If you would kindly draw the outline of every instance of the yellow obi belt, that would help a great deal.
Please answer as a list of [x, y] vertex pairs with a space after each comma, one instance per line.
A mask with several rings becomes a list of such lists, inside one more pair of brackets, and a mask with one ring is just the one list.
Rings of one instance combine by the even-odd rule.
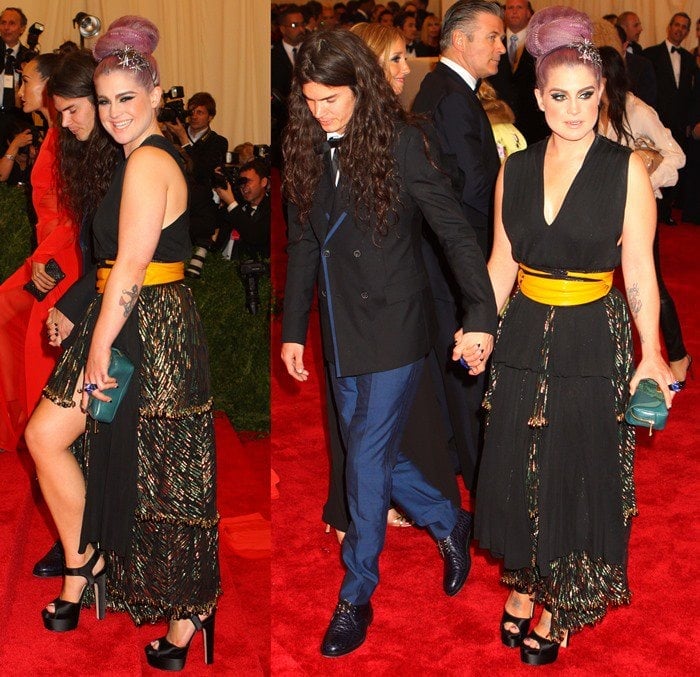
[[518, 274], [518, 283], [523, 294], [530, 299], [544, 305], [561, 306], [571, 306], [580, 305], [592, 302], [606, 296], [612, 287], [613, 277], [613, 271], [607, 271], [592, 273], [564, 271], [560, 274], [555, 274], [530, 268], [520, 263]]
[[[179, 281], [184, 279], [184, 261], [170, 263], [158, 262], [151, 262], [147, 267], [145, 277], [143, 282], [143, 286], [150, 286], [169, 283]], [[105, 261], [100, 261], [97, 273], [96, 289], [99, 294], [104, 293], [105, 286], [114, 264], [114, 260], [107, 260]]]

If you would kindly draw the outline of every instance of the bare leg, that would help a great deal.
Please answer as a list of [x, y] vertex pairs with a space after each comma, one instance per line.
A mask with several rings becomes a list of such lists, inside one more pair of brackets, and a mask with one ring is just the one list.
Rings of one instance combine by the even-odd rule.
[[[55, 523], [64, 549], [66, 566], [76, 568], [85, 564], [94, 551], [90, 546], [83, 555], [78, 553], [79, 542], [85, 503], [85, 481], [79, 465], [68, 447], [85, 431], [86, 415], [79, 408], [79, 396], [76, 392], [74, 399], [76, 406], [71, 408], [61, 407], [46, 399], [42, 399], [31, 417], [25, 432], [25, 439], [35, 464], [41, 490]], [[64, 577], [60, 598], [72, 602], [78, 601], [85, 583], [83, 577]], [[53, 612], [53, 606], [49, 604], [49, 610]], [[98, 562], [98, 571], [102, 565]]]

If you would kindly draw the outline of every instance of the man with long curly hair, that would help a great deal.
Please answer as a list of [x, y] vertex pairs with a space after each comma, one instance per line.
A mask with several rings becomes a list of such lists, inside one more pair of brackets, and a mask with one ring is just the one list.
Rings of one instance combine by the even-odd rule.
[[372, 618], [371, 596], [378, 582], [378, 559], [384, 543], [387, 510], [392, 498], [418, 526], [426, 527], [435, 538], [444, 561], [443, 589], [454, 596], [465, 582], [471, 564], [468, 551], [471, 518], [434, 489], [398, 448], [418, 378], [435, 336], [434, 306], [421, 253], [421, 212], [437, 234], [455, 272], [467, 312], [455, 336], [453, 360], [461, 360], [471, 374], [481, 373], [492, 348], [497, 312], [482, 253], [452, 191], [449, 179], [437, 166], [437, 144], [430, 129], [421, 127], [401, 108], [374, 56], [360, 38], [346, 31], [336, 30], [309, 35], [299, 50], [289, 102], [290, 119], [284, 142], [284, 189], [289, 205], [289, 259], [284, 308], [282, 358], [290, 375], [302, 383], [310, 377], [304, 362], [304, 347], [315, 282], [318, 286], [325, 361], [346, 449], [346, 485], [351, 521], [342, 549], [346, 571], [337, 606], [321, 646], [324, 656], [341, 656], [361, 646]]

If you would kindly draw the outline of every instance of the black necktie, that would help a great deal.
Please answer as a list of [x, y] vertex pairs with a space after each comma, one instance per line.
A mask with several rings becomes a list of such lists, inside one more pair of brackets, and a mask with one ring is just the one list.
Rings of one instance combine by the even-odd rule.
[[[2, 103], [5, 110], [12, 109], [15, 107], [15, 92], [14, 87], [3, 87], [3, 99]], [[14, 83], [14, 67], [15, 59], [11, 48], [6, 48], [6, 55], [4, 67], [4, 76], [11, 76]]]
[[293, 65], [294, 65], [296, 61], [297, 51], [297, 47], [293, 47], [291, 51], [292, 51], [292, 61]]
[[337, 185], [339, 169], [339, 153], [342, 137], [332, 137], [327, 140], [327, 143], [330, 149], [331, 157], [331, 176], [333, 185]]

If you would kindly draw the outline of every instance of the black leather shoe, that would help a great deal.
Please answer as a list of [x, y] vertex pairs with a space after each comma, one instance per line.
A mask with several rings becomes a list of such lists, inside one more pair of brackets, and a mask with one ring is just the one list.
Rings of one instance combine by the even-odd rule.
[[51, 548], [35, 565], [33, 569], [33, 575], [41, 577], [57, 577], [63, 575], [64, 559], [64, 554], [62, 545], [60, 541], [56, 541]]
[[322, 641], [321, 654], [327, 657], [337, 657], [348, 654], [358, 648], [365, 641], [367, 629], [373, 620], [373, 614], [371, 603], [360, 605], [354, 605], [345, 600], [341, 600], [338, 604]]
[[443, 589], [448, 596], [454, 596], [460, 591], [464, 584], [470, 571], [471, 563], [469, 548], [472, 524], [472, 514], [464, 510], [460, 510], [459, 516], [456, 524], [449, 536], [438, 541], [438, 548], [444, 560], [444, 566]]

